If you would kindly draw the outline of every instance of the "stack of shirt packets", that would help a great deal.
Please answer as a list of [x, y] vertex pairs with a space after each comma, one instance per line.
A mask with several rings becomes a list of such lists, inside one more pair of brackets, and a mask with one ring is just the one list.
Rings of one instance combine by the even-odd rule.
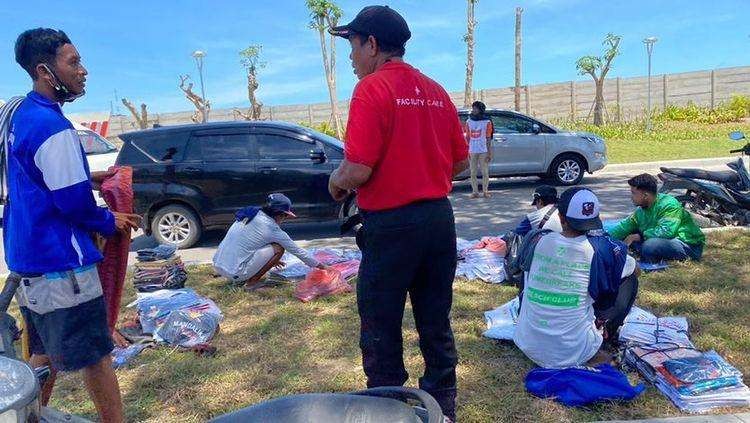
[[625, 363], [637, 369], [648, 381], [652, 383], [682, 411], [693, 413], [703, 413], [715, 408], [750, 405], [750, 389], [742, 382], [742, 373], [728, 363], [714, 351], [702, 352], [695, 348], [688, 336], [688, 323], [684, 317], [672, 317], [658, 318], [652, 314], [637, 307], [633, 307], [620, 332], [620, 341], [626, 344], [624, 359]]
[[458, 261], [456, 271], [456, 276], [465, 278], [469, 280], [481, 280], [488, 283], [501, 284], [506, 278], [504, 264], [504, 258], [506, 254], [506, 247], [505, 243], [502, 239], [495, 237], [485, 237], [480, 240], [468, 241], [461, 238], [457, 239]]
[[161, 289], [176, 289], [183, 288], [187, 279], [187, 274], [184, 265], [179, 256], [175, 255], [176, 249], [173, 245], [159, 245], [158, 247], [150, 249], [143, 249], [138, 251], [137, 262], [134, 266], [134, 273], [133, 282], [136, 289], [140, 292], [150, 292]]

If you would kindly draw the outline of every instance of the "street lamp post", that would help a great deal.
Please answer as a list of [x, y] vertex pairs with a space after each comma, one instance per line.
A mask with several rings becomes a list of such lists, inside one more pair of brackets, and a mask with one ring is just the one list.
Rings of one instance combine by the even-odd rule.
[[643, 40], [646, 47], [648, 58], [648, 77], [647, 114], [647, 130], [651, 131], [652, 127], [651, 116], [652, 111], [651, 102], [651, 62], [653, 47], [658, 40], [656, 37], [651, 36]]
[[[192, 53], [192, 57], [195, 58], [197, 66], [199, 71], [199, 75], [201, 88], [201, 94], [204, 101], [206, 100], [205, 90], [204, 86], [203, 69], [203, 59], [206, 55], [205, 51], [197, 50]], [[204, 111], [204, 118], [206, 122], [208, 119], [208, 111]]]

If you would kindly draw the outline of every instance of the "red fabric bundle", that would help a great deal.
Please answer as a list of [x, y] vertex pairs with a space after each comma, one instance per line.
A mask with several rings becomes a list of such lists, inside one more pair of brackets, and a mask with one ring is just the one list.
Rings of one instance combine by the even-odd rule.
[[491, 252], [497, 253], [505, 257], [507, 251], [507, 247], [506, 243], [502, 238], [496, 237], [483, 237], [480, 242], [472, 247], [474, 249], [485, 249]]
[[[98, 266], [98, 271], [102, 286], [104, 298], [107, 306], [107, 317], [110, 330], [114, 330], [118, 318], [126, 273], [131, 239], [129, 230], [127, 234], [117, 231], [114, 235], [106, 240], [103, 253], [104, 259]], [[114, 175], [104, 180], [101, 187], [102, 196], [111, 211], [125, 213], [133, 213], [133, 205], [132, 168], [125, 166], [115, 166], [109, 169], [116, 171]]]
[[353, 287], [343, 279], [340, 271], [334, 269], [330, 270], [326, 270], [314, 268], [308, 274], [304, 281], [300, 282], [297, 286], [294, 293], [295, 297], [304, 302], [308, 302], [318, 297], [353, 291]]

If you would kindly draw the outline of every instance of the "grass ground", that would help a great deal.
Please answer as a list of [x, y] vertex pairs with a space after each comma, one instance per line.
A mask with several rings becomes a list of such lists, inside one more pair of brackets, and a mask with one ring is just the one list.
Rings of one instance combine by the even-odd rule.
[[[275, 288], [250, 294], [226, 286], [222, 280], [211, 277], [209, 267], [191, 268], [189, 285], [218, 303], [226, 317], [214, 342], [219, 354], [212, 358], [199, 357], [164, 347], [145, 351], [127, 368], [118, 370], [128, 421], [197, 422], [273, 397], [302, 392], [351, 391], [364, 386], [358, 343], [358, 321], [354, 294], [345, 294], [304, 304], [292, 297], [292, 287]], [[480, 336], [484, 329], [483, 312], [499, 305], [517, 295], [513, 288], [460, 280], [455, 283], [453, 323], [459, 354], [459, 420], [463, 422], [506, 422], [510, 421], [563, 422], [638, 418], [678, 415], [678, 410], [653, 388], [628, 405], [606, 404], [586, 410], [566, 408], [550, 401], [535, 399], [524, 391], [523, 378], [533, 365], [512, 344], [494, 342]], [[750, 376], [750, 259], [750, 234], [746, 232], [725, 232], [710, 234], [704, 260], [700, 263], [675, 264], [668, 272], [643, 276], [637, 303], [661, 315], [686, 315], [690, 320], [692, 337], [699, 348], [716, 350], [746, 374]], [[59, 382], [53, 397], [54, 407], [91, 417], [95, 412], [77, 375], [66, 375]], [[409, 384], [415, 387], [422, 368], [411, 311], [407, 311], [405, 322], [405, 360], [411, 376]], [[134, 294], [130, 288], [125, 296], [126, 303], [134, 298]]]
[[745, 132], [750, 138], [750, 122], [710, 124], [672, 121], [655, 122], [652, 132], [645, 131], [645, 124], [641, 122], [624, 123], [620, 124], [614, 123], [598, 127], [591, 124], [576, 122], [558, 122], [559, 127], [571, 130], [592, 132], [601, 136], [606, 140], [610, 163], [623, 163], [685, 159], [720, 157], [730, 156], [729, 150], [740, 148], [745, 144], [732, 141], [727, 137], [730, 132], [739, 130]]

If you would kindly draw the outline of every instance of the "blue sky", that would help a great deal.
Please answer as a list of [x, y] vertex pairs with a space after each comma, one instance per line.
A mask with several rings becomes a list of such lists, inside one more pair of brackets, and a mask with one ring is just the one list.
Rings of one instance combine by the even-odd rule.
[[[178, 74], [189, 73], [197, 81], [197, 71], [190, 53], [198, 48], [206, 51], [205, 70], [206, 94], [216, 108], [241, 106], [247, 103], [243, 69], [239, 63], [238, 51], [250, 44], [262, 44], [267, 67], [261, 71], [259, 97], [267, 105], [276, 105], [328, 101], [317, 34], [307, 27], [309, 19], [303, 0], [197, 0], [174, 1], [112, 0], [108, 2], [83, 0], [5, 2], [0, 15], [0, 99], [27, 92], [30, 86], [28, 77], [13, 59], [13, 45], [18, 34], [27, 28], [42, 26], [65, 29], [81, 53], [89, 71], [87, 96], [65, 107], [68, 112], [108, 111], [116, 93], [137, 103], [146, 102], [153, 113], [192, 109], [178, 88]], [[531, 84], [586, 78], [576, 74], [574, 62], [582, 55], [600, 53], [602, 38], [609, 31], [623, 36], [622, 55], [616, 59], [611, 76], [645, 75], [646, 59], [642, 38], [652, 35], [659, 37], [653, 60], [654, 74], [746, 65], [750, 65], [750, 0], [529, 0], [512, 2], [505, 0], [480, 0], [476, 7], [477, 20], [475, 88], [505, 87], [513, 84], [514, 8], [523, 6], [524, 82]], [[461, 0], [396, 0], [385, 2], [405, 16], [413, 33], [405, 59], [453, 91], [463, 90], [466, 52], [464, 43], [466, 2]], [[337, 45], [339, 98], [348, 98], [356, 81], [348, 59], [348, 43], [341, 39]], [[369, 1], [339, 0], [344, 13], [343, 22], [348, 22]]]

